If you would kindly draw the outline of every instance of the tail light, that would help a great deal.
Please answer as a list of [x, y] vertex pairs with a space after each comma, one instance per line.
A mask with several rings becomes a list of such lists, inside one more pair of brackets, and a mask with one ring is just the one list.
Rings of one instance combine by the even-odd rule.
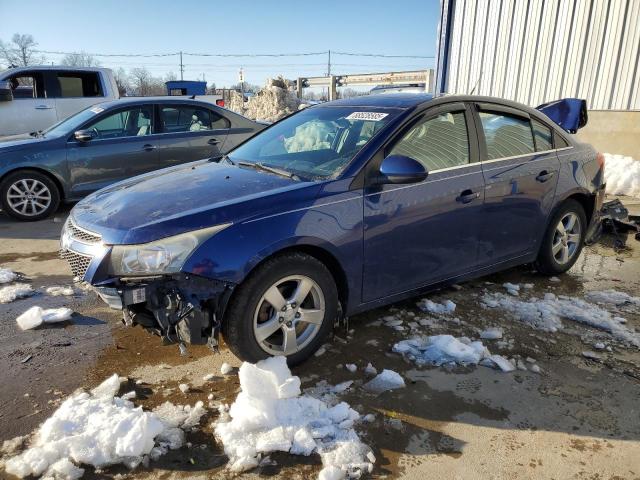
[[225, 101], [222, 99], [217, 99], [215, 103], [216, 103], [217, 106], [224, 107], [225, 105]]
[[604, 174], [605, 166], [605, 156], [601, 153], [597, 153], [596, 159], [600, 169]]

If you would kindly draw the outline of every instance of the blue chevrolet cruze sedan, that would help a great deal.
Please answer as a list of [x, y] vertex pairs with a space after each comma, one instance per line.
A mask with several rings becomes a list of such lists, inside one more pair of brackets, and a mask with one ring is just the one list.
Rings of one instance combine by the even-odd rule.
[[224, 156], [161, 170], [126, 180], [90, 195], [74, 207], [61, 234], [61, 252], [76, 276], [90, 283], [110, 306], [122, 310], [126, 324], [138, 324], [175, 342], [217, 345], [220, 332], [233, 352], [243, 360], [256, 361], [271, 355], [286, 355], [291, 365], [305, 360], [322, 344], [337, 319], [410, 297], [437, 287], [531, 262], [542, 274], [555, 275], [565, 272], [576, 262], [588, 233], [596, 224], [604, 193], [602, 156], [589, 145], [578, 143], [567, 133], [586, 123], [585, 102], [560, 101], [539, 110], [496, 98], [465, 96], [432, 97], [425, 94], [398, 94], [341, 100], [307, 108], [274, 124]]

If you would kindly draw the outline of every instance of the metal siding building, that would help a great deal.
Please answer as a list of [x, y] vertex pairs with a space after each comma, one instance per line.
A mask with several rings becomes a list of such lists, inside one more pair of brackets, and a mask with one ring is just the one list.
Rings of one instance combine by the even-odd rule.
[[439, 92], [499, 96], [534, 106], [563, 97], [585, 98], [590, 110], [640, 110], [640, 0], [442, 0], [437, 64], [437, 88]]

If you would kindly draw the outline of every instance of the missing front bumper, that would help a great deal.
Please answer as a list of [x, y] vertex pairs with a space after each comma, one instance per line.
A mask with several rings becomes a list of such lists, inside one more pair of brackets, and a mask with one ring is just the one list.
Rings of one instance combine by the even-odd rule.
[[119, 279], [114, 281], [112, 285], [102, 285], [92, 287], [103, 301], [111, 308], [122, 310], [124, 322], [128, 325], [139, 325], [171, 342], [195, 344], [208, 344], [213, 347], [217, 347], [217, 338], [220, 328], [220, 320], [224, 314], [228, 300], [234, 288], [233, 284], [190, 275], [180, 274], [175, 276], [157, 277], [146, 279]]

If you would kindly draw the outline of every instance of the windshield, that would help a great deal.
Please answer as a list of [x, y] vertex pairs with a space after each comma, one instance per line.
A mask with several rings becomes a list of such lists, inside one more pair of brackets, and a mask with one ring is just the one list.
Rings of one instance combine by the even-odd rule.
[[325, 178], [337, 175], [372, 137], [398, 113], [394, 110], [363, 107], [314, 107], [302, 111], [278, 123], [231, 152], [228, 156], [234, 163], [247, 162], [285, 170], [306, 179]]
[[83, 124], [105, 110], [104, 108], [98, 105], [94, 105], [71, 116], [57, 123], [42, 132], [47, 137], [57, 137], [69, 134], [75, 131]]

